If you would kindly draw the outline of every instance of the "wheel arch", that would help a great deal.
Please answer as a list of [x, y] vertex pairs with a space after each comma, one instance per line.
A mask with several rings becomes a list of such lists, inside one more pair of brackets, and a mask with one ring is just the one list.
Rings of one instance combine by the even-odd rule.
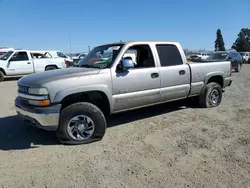
[[[103, 110], [105, 107], [105, 112], [109, 114], [113, 111], [113, 108], [112, 95], [107, 86], [89, 86], [91, 87], [75, 88], [71, 89], [63, 90], [57, 93], [54, 98], [53, 103], [61, 103], [62, 105], [62, 110], [66, 106], [72, 104], [76, 102], [88, 102], [93, 103], [97, 106]], [[100, 102], [100, 104], [96, 104], [94, 103]]]

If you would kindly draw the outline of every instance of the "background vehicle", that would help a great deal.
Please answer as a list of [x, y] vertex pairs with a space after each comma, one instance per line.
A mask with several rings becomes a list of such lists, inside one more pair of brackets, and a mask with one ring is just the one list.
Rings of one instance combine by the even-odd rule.
[[[16, 109], [18, 114], [44, 130], [56, 130], [58, 139], [63, 143], [72, 144], [79, 144], [86, 143], [102, 139], [104, 135], [106, 127], [106, 115], [171, 101], [183, 99], [190, 97], [196, 97], [199, 104], [204, 108], [215, 107], [221, 103], [222, 97], [222, 89], [231, 85], [231, 67], [229, 61], [208, 63], [196, 63], [188, 64], [184, 52], [179, 43], [167, 42], [133, 42], [109, 44], [96, 47], [83, 59], [78, 63], [78, 67], [35, 74], [24, 77], [18, 81], [19, 93], [15, 101]], [[135, 62], [132, 57], [125, 55], [132, 51], [136, 53]], [[103, 57], [105, 53], [109, 55], [106, 60], [100, 61], [97, 56]]]
[[214, 52], [210, 57], [203, 61], [204, 62], [212, 62], [216, 61], [214, 62], [223, 61], [230, 61], [231, 63], [232, 69], [233, 69], [237, 72], [239, 72], [241, 70], [243, 62], [242, 58], [239, 52], [233, 51], [216, 51], [218, 52]]
[[15, 48], [4, 47], [0, 47], [0, 56], [8, 52], [9, 51], [13, 51], [14, 49]]
[[72, 56], [72, 57], [74, 64], [76, 64], [88, 54], [89, 53], [84, 52], [86, 53], [79, 53], [74, 56]]
[[51, 50], [46, 51], [40, 50], [41, 51], [36, 51], [42, 53], [46, 56], [52, 58], [60, 58], [64, 59], [65, 63], [66, 63], [67, 67], [73, 66], [73, 59], [62, 52], [61, 51]]
[[250, 58], [250, 52], [240, 52], [240, 56], [241, 55], [243, 59], [243, 63], [248, 63]]
[[3, 81], [5, 77], [12, 76], [25, 75], [33, 73], [46, 71], [49, 70], [65, 68], [66, 66], [64, 60], [57, 58], [49, 58], [45, 56], [42, 53], [24, 50], [13, 50], [15, 51], [10, 51], [1, 56], [0, 57], [0, 81]]
[[198, 53], [196, 54], [200, 59], [204, 60], [207, 59], [210, 55], [206, 53]]

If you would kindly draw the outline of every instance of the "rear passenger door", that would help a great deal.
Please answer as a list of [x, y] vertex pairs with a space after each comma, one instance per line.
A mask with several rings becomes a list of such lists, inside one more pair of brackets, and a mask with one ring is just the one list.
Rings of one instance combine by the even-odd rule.
[[26, 51], [20, 51], [13, 54], [13, 55], [10, 59], [8, 63], [7, 68], [10, 76], [11, 75], [23, 75], [33, 73], [33, 65], [32, 60], [28, 55]]
[[188, 65], [187, 64], [183, 64], [183, 60], [180, 53], [178, 49], [175, 45], [169, 44], [159, 44], [161, 45], [156, 45], [156, 47], [158, 54], [161, 67], [160, 66], [161, 90], [161, 100], [164, 101], [169, 101], [179, 99], [186, 98], [189, 92], [190, 88], [190, 70]]

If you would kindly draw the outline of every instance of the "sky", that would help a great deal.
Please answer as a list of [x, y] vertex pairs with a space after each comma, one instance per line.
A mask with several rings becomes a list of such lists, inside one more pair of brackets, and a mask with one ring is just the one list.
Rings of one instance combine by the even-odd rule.
[[122, 41], [139, 40], [174, 41], [179, 42], [183, 48], [194, 49], [198, 50], [203, 49], [213, 50], [216, 37], [216, 30], [220, 28], [223, 36], [226, 48], [230, 48], [235, 40], [241, 28], [250, 28], [250, 0], [41, 0], [0, 0], [1, 15], [0, 30], [0, 46], [4, 46], [16, 48], [40, 50], [60, 50], [67, 53], [72, 52], [83, 52], [88, 51], [88, 45], [91, 49], [94, 47], [102, 44]]

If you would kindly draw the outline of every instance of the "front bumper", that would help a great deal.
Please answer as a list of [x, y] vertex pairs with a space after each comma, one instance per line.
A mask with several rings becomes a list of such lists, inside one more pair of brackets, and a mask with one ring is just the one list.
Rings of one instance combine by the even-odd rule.
[[30, 122], [35, 126], [45, 130], [56, 130], [58, 126], [61, 106], [60, 104], [48, 106], [49, 107], [37, 107], [21, 103], [20, 99], [18, 96], [15, 101], [16, 110], [17, 114], [26, 120]]

